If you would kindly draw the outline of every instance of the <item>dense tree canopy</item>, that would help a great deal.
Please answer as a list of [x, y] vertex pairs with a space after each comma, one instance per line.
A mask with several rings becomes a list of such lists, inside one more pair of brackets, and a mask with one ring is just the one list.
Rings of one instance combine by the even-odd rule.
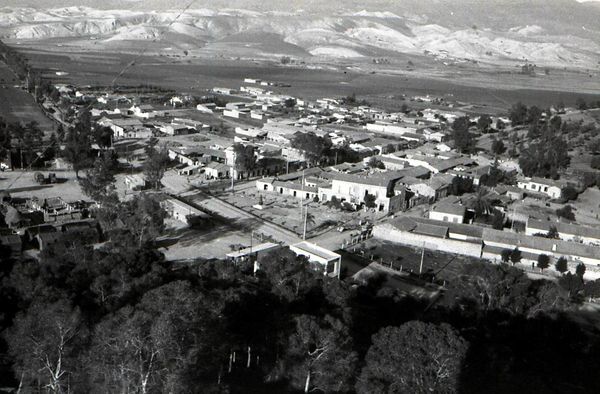
[[556, 179], [559, 175], [559, 171], [566, 168], [570, 162], [570, 158], [566, 149], [565, 150], [566, 142], [561, 137], [554, 137], [547, 140], [530, 143], [528, 148], [521, 152], [519, 159], [519, 164], [525, 176], [536, 176]]
[[385, 327], [373, 337], [373, 343], [366, 356], [366, 363], [357, 382], [357, 393], [409, 392], [418, 393], [457, 393], [461, 364], [466, 355], [468, 344], [451, 326], [444, 324], [438, 326], [417, 321], [413, 321], [398, 327]]
[[332, 144], [330, 139], [318, 136], [313, 133], [297, 133], [291, 141], [291, 146], [304, 152], [311, 164], [318, 164], [326, 161], [329, 156], [329, 152], [332, 147]]

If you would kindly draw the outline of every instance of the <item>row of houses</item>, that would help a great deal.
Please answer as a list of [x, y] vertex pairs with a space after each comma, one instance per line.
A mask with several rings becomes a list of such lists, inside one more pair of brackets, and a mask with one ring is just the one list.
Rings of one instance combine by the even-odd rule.
[[209, 131], [212, 126], [191, 119], [181, 118], [174, 118], [169, 122], [153, 120], [154, 121], [143, 121], [134, 117], [126, 117], [119, 115], [106, 115], [97, 120], [98, 125], [109, 128], [113, 131], [115, 138], [133, 138], [142, 139], [149, 138], [155, 135], [164, 134], [173, 136], [178, 135], [184, 135], [194, 133], [201, 131]]
[[555, 260], [562, 257], [566, 258], [569, 263], [569, 268], [574, 271], [577, 264], [582, 263], [586, 265], [586, 276], [590, 279], [600, 278], [600, 247], [592, 245], [557, 239], [550, 239], [525, 233], [517, 233], [492, 229], [463, 223], [415, 217], [400, 217], [376, 225], [373, 230], [373, 236], [380, 239], [405, 245], [456, 254], [497, 261], [501, 261], [501, 252], [506, 249], [512, 250], [516, 248], [521, 251], [523, 263], [536, 263], [539, 255], [544, 254]]
[[27, 249], [35, 249], [42, 251], [59, 244], [67, 245], [76, 240], [85, 244], [93, 244], [99, 242], [101, 238], [101, 232], [97, 222], [90, 220], [80, 220], [82, 221], [67, 222], [55, 225], [49, 224], [42, 224], [25, 228], [18, 232], [8, 232], [4, 231], [0, 236], [0, 245], [10, 249], [11, 255], [14, 257], [20, 256], [23, 251]]
[[414, 179], [423, 178], [429, 175], [428, 170], [421, 168], [409, 168], [396, 171], [380, 172], [352, 171], [352, 166], [342, 165], [338, 167], [350, 167], [342, 173], [334, 168], [323, 170], [319, 168], [313, 168], [303, 171], [277, 177], [264, 178], [256, 181], [256, 186], [259, 191], [276, 193], [282, 195], [305, 199], [317, 199], [322, 202], [327, 202], [336, 199], [341, 202], [346, 202], [356, 207], [371, 204], [377, 211], [394, 212], [407, 209], [412, 193], [402, 183], [403, 178]]

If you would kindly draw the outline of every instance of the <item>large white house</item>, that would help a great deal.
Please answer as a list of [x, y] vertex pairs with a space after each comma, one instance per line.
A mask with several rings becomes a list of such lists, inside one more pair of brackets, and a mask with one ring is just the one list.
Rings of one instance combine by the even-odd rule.
[[561, 185], [553, 180], [542, 178], [532, 177], [534, 178], [519, 178], [517, 182], [517, 186], [522, 189], [528, 191], [544, 194], [552, 198], [556, 199], [561, 197]]
[[331, 187], [319, 187], [319, 197], [321, 201], [330, 201], [333, 197], [357, 205], [365, 203], [368, 195], [373, 196], [376, 209], [380, 211], [399, 211], [403, 206], [404, 196], [394, 195], [394, 186], [396, 180], [402, 178], [404, 174], [397, 172], [379, 173], [381, 174], [364, 175], [337, 173], [332, 175], [331, 183]]

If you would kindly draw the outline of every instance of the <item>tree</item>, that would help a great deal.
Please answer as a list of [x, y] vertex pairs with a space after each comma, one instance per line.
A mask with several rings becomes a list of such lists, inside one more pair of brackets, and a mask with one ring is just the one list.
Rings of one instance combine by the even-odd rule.
[[312, 391], [329, 392], [346, 392], [350, 391], [357, 364], [357, 355], [352, 350], [352, 344], [347, 327], [340, 321], [327, 315], [320, 321], [316, 317], [308, 315], [300, 315], [294, 319], [295, 327], [291, 334], [285, 338], [283, 349], [285, 353], [280, 365], [276, 367], [282, 375], [288, 378], [291, 386], [297, 390], [303, 390], [305, 394]]
[[364, 202], [366, 207], [369, 208], [373, 208], [377, 207], [375, 194], [374, 195], [367, 193], [366, 195], [365, 193]]
[[110, 240], [114, 242], [126, 245], [130, 243], [139, 247], [153, 242], [161, 234], [164, 229], [164, 220], [166, 217], [166, 213], [157, 200], [151, 195], [142, 193], [129, 200], [120, 203], [115, 205], [107, 204], [95, 212], [97, 218], [105, 232], [109, 235]]
[[561, 217], [566, 219], [570, 221], [574, 221], [576, 220], [575, 215], [571, 206], [572, 205], [565, 205], [565, 206], [556, 210], [557, 217]]
[[472, 136], [469, 131], [470, 124], [470, 120], [468, 116], [456, 118], [452, 125], [452, 136], [454, 140], [456, 147], [462, 152], [468, 151], [474, 144], [474, 140]]
[[480, 132], [484, 133], [488, 132], [490, 127], [492, 124], [492, 120], [490, 116], [486, 114], [480, 116], [477, 122], [477, 128], [478, 128]]
[[297, 104], [297, 100], [294, 98], [290, 98], [292, 97], [288, 98], [284, 101], [284, 106], [289, 109], [294, 108]]
[[12, 328], [6, 335], [10, 353], [15, 360], [15, 369], [16, 375], [21, 377], [23, 386], [33, 389], [36, 385], [46, 387], [49, 392], [56, 393], [70, 392], [68, 385], [71, 375], [78, 367], [74, 356], [81, 348], [81, 343], [85, 341], [86, 336], [82, 317], [79, 309], [72, 306], [65, 300], [52, 301], [35, 301], [26, 311], [17, 314]]
[[322, 275], [311, 268], [310, 264], [306, 258], [298, 256], [286, 249], [280, 249], [269, 253], [263, 260], [265, 262], [260, 265], [260, 277], [265, 279], [269, 285], [272, 293], [286, 302], [291, 302], [295, 299], [299, 299], [310, 293], [317, 285], [317, 280]]
[[586, 271], [586, 267], [585, 264], [580, 262], [576, 267], [576, 272], [575, 270], [576, 275], [582, 279], [583, 279], [584, 275]]
[[383, 153], [387, 154], [392, 153], [396, 151], [396, 147], [395, 145], [390, 143], [391, 144], [387, 144], [383, 149]]
[[501, 254], [501, 258], [503, 262], [507, 263], [510, 261], [512, 250], [508, 249], [503, 249], [500, 254]]
[[593, 281], [589, 281], [585, 283], [584, 288], [585, 295], [590, 298], [590, 302], [593, 299], [600, 297], [600, 279], [597, 279]]
[[490, 201], [488, 192], [485, 187], [480, 187], [477, 192], [475, 200], [473, 202], [476, 216], [482, 216], [489, 215], [492, 211], [492, 205]]
[[561, 257], [556, 261], [555, 265], [555, 269], [559, 272], [563, 274], [568, 271], [568, 263], [566, 258], [565, 257]]
[[561, 189], [561, 198], [565, 201], [567, 201], [576, 200], [579, 194], [579, 192], [573, 186], [569, 185], [565, 186]]
[[238, 143], [233, 145], [235, 157], [235, 162], [234, 164], [236, 171], [243, 172], [248, 172], [252, 170], [256, 167], [256, 158], [254, 154], [254, 147], [251, 145], [245, 145]]
[[372, 343], [365, 358], [365, 364], [357, 381], [356, 388], [357, 393], [457, 393], [461, 368], [468, 348], [468, 343], [448, 324], [437, 325], [415, 321], [411, 321], [399, 327], [385, 327], [372, 337]]
[[380, 160], [376, 157], [371, 157], [368, 162], [368, 166], [372, 168], [383, 169], [385, 169], [385, 164]]
[[158, 190], [160, 187], [160, 182], [166, 170], [167, 164], [169, 159], [167, 151], [163, 149], [157, 151], [154, 147], [150, 147], [147, 152], [148, 156], [144, 163], [143, 170], [146, 182], [151, 185]]
[[112, 146], [112, 141], [114, 132], [110, 127], [96, 126], [93, 132], [93, 137], [96, 143], [102, 148], [106, 148]]
[[506, 126], [504, 122], [500, 119], [498, 118], [496, 122], [496, 129], [499, 130], [504, 130]]
[[67, 135], [64, 149], [62, 153], [65, 159], [70, 162], [76, 174], [76, 177], [79, 178], [79, 172], [84, 169], [90, 166], [92, 162], [91, 157], [91, 153], [89, 129], [84, 129], [80, 122], [75, 127], [70, 130]]
[[492, 142], [492, 152], [497, 155], [500, 155], [506, 152], [506, 147], [502, 141], [503, 140], [494, 140], [494, 142]]
[[510, 259], [513, 264], [513, 265], [520, 262], [522, 258], [522, 254], [520, 250], [517, 248], [516, 248], [512, 250], [510, 255]]
[[566, 168], [571, 161], [566, 148], [567, 144], [565, 140], [559, 137], [552, 136], [535, 143], [531, 143], [527, 149], [522, 150], [519, 159], [519, 164], [525, 176], [535, 176], [558, 179], [558, 170]]
[[[594, 155], [591, 160], [591, 164], [590, 164], [593, 169], [600, 169], [600, 155]], [[600, 140], [597, 141], [600, 142]], [[599, 145], [600, 147], [600, 144]]]
[[291, 142], [291, 147], [303, 151], [311, 164], [318, 164], [326, 160], [329, 154], [332, 144], [330, 139], [318, 136], [311, 132], [307, 133], [297, 133], [293, 138]]
[[452, 194], [458, 196], [462, 195], [465, 193], [471, 193], [473, 190], [473, 178], [461, 177], [457, 176], [452, 178], [451, 190]]
[[550, 239], [558, 239], [560, 238], [558, 230], [556, 226], [551, 225], [547, 234], [546, 237]]
[[112, 152], [105, 152], [105, 154], [95, 160], [94, 165], [88, 171], [87, 169], [85, 178], [79, 179], [80, 186], [84, 194], [96, 201], [101, 203], [107, 200], [118, 200], [115, 191], [115, 180], [114, 175], [116, 167], [115, 159]]
[[587, 109], [588, 107], [586, 100], [580, 97], [576, 99], [576, 103], [575, 104], [577, 109], [582, 110], [582, 111]]
[[512, 106], [509, 112], [509, 117], [513, 126], [519, 125], [523, 124], [526, 120], [528, 111], [526, 106], [523, 103], [519, 102]]
[[540, 120], [542, 116], [542, 110], [536, 106], [534, 105], [529, 108], [527, 112], [527, 119], [526, 121], [531, 124], [537, 124]]
[[544, 254], [540, 254], [538, 257], [537, 263], [537, 267], [541, 269], [542, 273], [543, 271], [543, 270], [549, 267], [550, 263], [550, 258], [548, 255]]

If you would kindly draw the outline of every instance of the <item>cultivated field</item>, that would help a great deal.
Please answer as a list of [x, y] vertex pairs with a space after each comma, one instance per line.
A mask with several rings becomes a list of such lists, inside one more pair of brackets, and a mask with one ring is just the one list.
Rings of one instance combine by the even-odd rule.
[[41, 130], [47, 134], [55, 130], [55, 123], [46, 116], [30, 94], [20, 88], [20, 83], [14, 74], [5, 63], [0, 62], [0, 116], [11, 122], [16, 122], [27, 123], [35, 120], [39, 125]]
[[64, 52], [65, 48], [41, 48], [40, 43], [22, 43], [16, 47], [25, 53], [35, 67], [46, 69], [50, 75], [60, 71], [68, 72], [67, 76], [53, 77], [57, 82], [72, 83], [80, 86], [91, 85], [111, 86], [113, 82], [119, 85], [158, 85], [186, 92], [200, 93], [215, 86], [238, 88], [245, 77], [253, 77], [292, 84], [290, 88], [274, 88], [275, 91], [309, 99], [334, 96], [344, 96], [354, 93], [384, 107], [399, 107], [403, 102], [389, 97], [403, 94], [444, 96], [456, 101], [485, 104], [493, 111], [504, 111], [518, 100], [544, 107], [563, 101], [566, 105], [573, 105], [577, 97], [591, 99], [600, 93], [600, 83], [581, 72], [557, 70], [548, 75], [540, 75], [533, 77], [520, 75], [516, 70], [499, 70], [478, 65], [465, 64], [449, 68], [438, 63], [417, 62], [415, 71], [406, 71], [399, 64], [397, 69], [365, 63], [357, 64], [339, 62], [334, 64], [316, 63], [299, 66], [283, 66], [274, 60], [238, 60], [214, 57], [168, 57], [163, 55], [151, 56], [138, 56], [128, 53], [75, 52]]

